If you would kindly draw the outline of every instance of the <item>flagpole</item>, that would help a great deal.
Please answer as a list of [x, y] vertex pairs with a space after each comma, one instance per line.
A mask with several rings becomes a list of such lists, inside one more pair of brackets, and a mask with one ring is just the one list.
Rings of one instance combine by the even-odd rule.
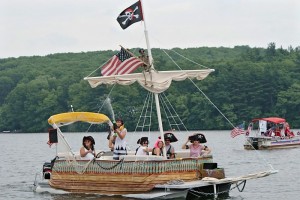
[[[144, 30], [146, 42], [148, 55], [149, 59], [150, 66], [151, 66], [149, 74], [150, 72], [151, 74], [151, 70], [155, 70], [154, 67], [152, 60], [153, 61], [150, 44], [148, 37], [148, 33], [147, 29], [146, 24], [142, 0], [139, 0], [141, 4], [143, 18], [144, 24]], [[154, 93], [155, 100], [157, 113], [159, 129], [160, 131], [161, 139], [163, 142], [164, 145], [165, 143], [163, 129], [162, 121], [161, 116], [160, 104], [159, 102], [158, 93]], [[163, 148], [163, 154], [164, 158], [167, 158], [166, 152], [166, 148]]]
[[144, 24], [144, 31], [146, 42], [147, 49], [149, 60], [150, 65], [152, 69], [154, 69], [153, 60], [151, 49], [150, 44], [148, 37], [148, 30], [147, 30], [145, 18], [142, 0], [139, 0], [141, 4], [143, 18]]

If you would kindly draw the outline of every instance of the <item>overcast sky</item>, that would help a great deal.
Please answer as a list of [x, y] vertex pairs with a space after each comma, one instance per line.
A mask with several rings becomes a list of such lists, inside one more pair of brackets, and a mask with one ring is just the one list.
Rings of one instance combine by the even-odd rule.
[[[212, 47], [233, 47], [237, 45], [248, 45], [252, 47], [266, 47], [271, 42], [275, 42], [277, 47], [300, 46], [300, 0], [143, 0], [144, 15], [149, 35], [151, 48], [171, 48], [178, 47], [182, 48], [207, 46]], [[120, 12], [138, 0], [0, 0], [0, 58], [39, 55], [67, 52], [82, 52], [104, 50], [116, 50], [121, 45], [128, 48], [141, 47], [145, 48], [144, 29], [143, 23], [138, 22], [123, 30], [115, 20]]]

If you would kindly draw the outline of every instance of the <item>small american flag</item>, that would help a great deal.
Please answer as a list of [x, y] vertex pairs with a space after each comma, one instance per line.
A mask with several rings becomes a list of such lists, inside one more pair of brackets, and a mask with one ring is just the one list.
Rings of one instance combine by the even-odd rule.
[[249, 123], [247, 130], [245, 134], [246, 135], [248, 136], [251, 132], [253, 127], [253, 123], [251, 123], [253, 122]]
[[233, 138], [241, 134], [244, 134], [245, 133], [244, 126], [244, 121], [243, 123], [237, 126], [238, 127], [234, 127], [234, 128], [231, 132], [231, 137]]
[[120, 52], [113, 56], [107, 64], [102, 67], [101, 72], [103, 76], [120, 75], [124, 74], [128, 74], [132, 72], [138, 68], [140, 66], [144, 64], [140, 59], [134, 57], [128, 52], [121, 48]]

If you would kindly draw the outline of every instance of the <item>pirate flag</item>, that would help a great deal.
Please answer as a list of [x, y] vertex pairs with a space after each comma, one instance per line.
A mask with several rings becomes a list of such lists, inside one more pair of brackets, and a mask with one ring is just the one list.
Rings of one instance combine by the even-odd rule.
[[142, 8], [141, 5], [140, 1], [139, 1], [127, 8], [123, 11], [120, 14], [117, 18], [118, 23], [119, 23], [123, 30], [124, 29], [125, 29], [132, 24], [137, 22], [143, 20]]

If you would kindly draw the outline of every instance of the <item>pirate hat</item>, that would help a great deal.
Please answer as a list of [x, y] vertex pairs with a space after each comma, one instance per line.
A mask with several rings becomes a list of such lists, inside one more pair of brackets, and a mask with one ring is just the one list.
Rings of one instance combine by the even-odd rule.
[[189, 140], [192, 142], [196, 140], [197, 141], [199, 141], [199, 143], [206, 143], [207, 141], [205, 137], [202, 133], [197, 133], [191, 136], [189, 136]]
[[173, 142], [177, 142], [178, 140], [174, 134], [170, 132], [164, 134], [164, 139], [166, 139], [164, 140], [169, 139], [171, 143]]

